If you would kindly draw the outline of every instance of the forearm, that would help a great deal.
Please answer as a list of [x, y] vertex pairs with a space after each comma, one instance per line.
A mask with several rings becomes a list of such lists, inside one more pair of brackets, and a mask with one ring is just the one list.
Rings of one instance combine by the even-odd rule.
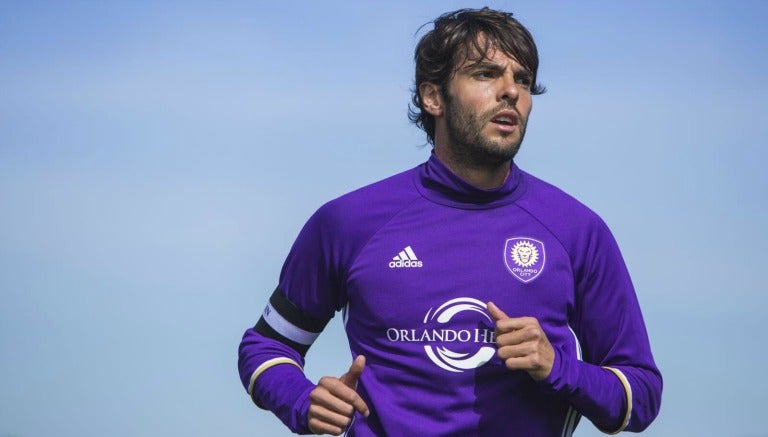
[[546, 387], [564, 397], [578, 412], [591, 421], [602, 431], [608, 433], [616, 433], [624, 430], [639, 432], [646, 428], [658, 414], [661, 392], [661, 379], [656, 370], [623, 365], [603, 367], [578, 360], [574, 357], [570, 358], [557, 351], [554, 365], [551, 374], [541, 383]]
[[624, 375], [631, 390], [631, 401], [632, 409], [627, 430], [638, 432], [643, 430], [649, 426], [652, 421], [656, 418], [659, 412], [661, 404], [662, 388], [663, 383], [661, 375], [655, 368], [651, 369], [646, 368], [621, 365], [616, 365], [611, 368], [618, 370]]
[[311, 434], [308, 425], [309, 394], [316, 386], [309, 381], [299, 369], [290, 365], [278, 365], [268, 369], [257, 378], [255, 382], [252, 397], [257, 405], [271, 411], [292, 431], [299, 434]]
[[270, 410], [287, 426], [294, 432], [301, 434], [308, 434], [307, 415], [309, 400], [309, 392], [316, 386], [305, 377], [302, 369], [303, 359], [295, 350], [272, 339], [262, 336], [250, 328], [245, 334], [239, 348], [239, 370], [242, 383], [256, 405], [262, 408]]

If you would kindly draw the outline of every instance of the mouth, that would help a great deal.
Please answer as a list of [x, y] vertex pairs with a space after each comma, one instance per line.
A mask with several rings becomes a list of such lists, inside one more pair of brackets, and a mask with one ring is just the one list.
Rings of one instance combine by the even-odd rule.
[[518, 124], [518, 118], [517, 114], [513, 111], [505, 110], [498, 113], [493, 116], [490, 121], [496, 125], [503, 130], [507, 130], [514, 129]]

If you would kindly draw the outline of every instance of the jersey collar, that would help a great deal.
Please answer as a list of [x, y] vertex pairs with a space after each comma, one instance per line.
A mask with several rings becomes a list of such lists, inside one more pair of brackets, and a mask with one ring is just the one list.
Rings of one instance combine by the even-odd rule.
[[514, 202], [521, 196], [524, 190], [524, 185], [521, 170], [512, 162], [509, 175], [504, 183], [499, 187], [489, 190], [479, 188], [462, 179], [444, 165], [433, 152], [427, 162], [418, 167], [416, 185], [421, 194], [430, 200], [443, 205], [467, 209], [487, 209]]

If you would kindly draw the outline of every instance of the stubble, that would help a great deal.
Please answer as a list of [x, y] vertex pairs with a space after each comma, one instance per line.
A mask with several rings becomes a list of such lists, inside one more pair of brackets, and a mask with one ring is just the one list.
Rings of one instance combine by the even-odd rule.
[[[514, 106], [504, 103], [495, 108], [477, 115], [467, 108], [459, 104], [446, 92], [446, 125], [453, 156], [463, 165], [476, 168], [493, 167], [512, 160], [517, 153], [524, 137], [527, 120], [521, 116]], [[483, 134], [483, 130], [498, 112], [504, 110], [514, 110], [518, 116], [517, 132], [490, 138]], [[519, 138], [514, 134], [519, 132]]]

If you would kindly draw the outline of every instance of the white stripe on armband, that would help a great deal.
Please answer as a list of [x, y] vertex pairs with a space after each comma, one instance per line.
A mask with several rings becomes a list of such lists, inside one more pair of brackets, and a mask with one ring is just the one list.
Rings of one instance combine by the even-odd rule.
[[604, 366], [603, 368], [608, 370], [615, 374], [621, 382], [624, 388], [626, 395], [627, 405], [627, 409], [626, 414], [619, 429], [613, 432], [603, 431], [609, 434], [617, 434], [623, 431], [628, 425], [631, 417], [632, 407], [632, 390], [630, 385], [627, 379], [623, 373], [619, 370], [611, 367]]
[[256, 370], [252, 373], [249, 384], [248, 392], [251, 397], [253, 396], [253, 390], [256, 379], [265, 371], [270, 368], [277, 365], [284, 364], [290, 364], [295, 366], [303, 372], [303, 369], [300, 365], [290, 358], [286, 357], [278, 357], [266, 361], [256, 368]]
[[294, 325], [286, 319], [268, 302], [263, 314], [264, 319], [276, 332], [293, 341], [310, 347], [320, 334], [307, 331]]

